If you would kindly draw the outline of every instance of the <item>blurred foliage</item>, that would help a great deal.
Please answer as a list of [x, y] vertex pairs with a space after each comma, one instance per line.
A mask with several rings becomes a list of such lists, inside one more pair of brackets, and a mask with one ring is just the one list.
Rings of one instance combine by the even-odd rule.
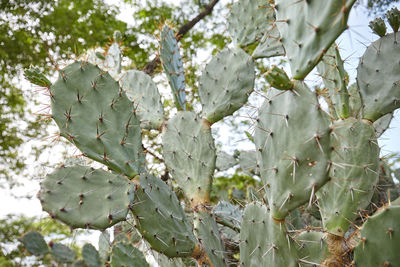
[[250, 186], [257, 188], [260, 187], [260, 183], [252, 177], [240, 174], [241, 173], [236, 173], [231, 176], [220, 176], [215, 178], [213, 184], [213, 189], [211, 195], [211, 201], [216, 204], [220, 200], [227, 200], [225, 201], [234, 200], [243, 200], [247, 195], [247, 188]]
[[375, 17], [379, 17], [383, 16], [386, 11], [389, 7], [393, 6], [396, 4], [400, 3], [400, 0], [358, 0], [355, 5], [361, 5], [365, 6], [370, 14], [371, 15]]
[[[75, 236], [83, 233], [83, 230], [71, 232], [69, 227], [50, 218], [44, 218], [40, 219], [36, 217], [30, 217], [30, 218], [19, 215], [7, 215], [6, 217], [0, 220], [0, 266], [4, 267], [11, 266], [41, 266], [50, 264], [51, 257], [43, 257], [39, 258], [28, 255], [22, 244], [18, 240], [23, 234], [32, 231], [39, 231], [48, 240], [55, 242], [64, 241], [68, 241], [70, 247], [77, 251], [78, 251], [78, 247], [75, 243], [71, 243]], [[28, 259], [28, 257], [33, 257], [36, 259]]]

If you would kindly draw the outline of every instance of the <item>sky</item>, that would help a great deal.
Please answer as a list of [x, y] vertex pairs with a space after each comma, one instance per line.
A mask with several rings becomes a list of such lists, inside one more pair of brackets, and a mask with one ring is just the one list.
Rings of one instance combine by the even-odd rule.
[[[367, 45], [377, 38], [371, 31], [367, 25], [370, 19], [367, 17], [364, 10], [359, 8], [352, 10], [349, 20], [349, 29], [337, 40], [341, 51], [342, 58], [346, 59], [344, 68], [348, 71], [352, 81], [354, 81], [359, 58], [365, 50]], [[30, 216], [38, 215], [39, 216], [48, 216], [42, 210], [39, 201], [35, 198], [30, 200], [26, 199], [16, 199], [11, 196], [10, 192], [0, 189], [0, 203], [3, 203], [0, 212], [0, 218], [10, 213], [21, 213]], [[379, 140], [379, 144], [383, 147], [381, 155], [386, 155], [393, 152], [400, 152], [400, 112], [396, 112], [395, 117], [391, 124], [391, 126]], [[26, 183], [24, 187], [18, 189], [14, 193], [18, 195], [23, 195], [27, 193], [31, 194], [37, 192], [39, 186], [36, 181], [31, 182], [26, 179]], [[126, 4], [118, 18], [132, 24], [133, 23], [131, 14], [134, 11]], [[174, 2], [177, 6], [179, 1], [168, 0], [168, 2]], [[106, 2], [112, 3], [116, 0], [110, 0]]]

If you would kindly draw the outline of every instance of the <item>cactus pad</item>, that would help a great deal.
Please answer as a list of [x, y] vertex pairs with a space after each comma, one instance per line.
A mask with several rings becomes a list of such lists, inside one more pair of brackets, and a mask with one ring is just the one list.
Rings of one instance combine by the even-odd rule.
[[134, 196], [134, 185], [127, 179], [119, 175], [115, 175], [100, 169], [96, 170], [89, 167], [77, 166], [72, 167], [62, 167], [47, 175], [45, 179], [41, 184], [41, 188], [39, 195], [43, 209], [48, 212], [51, 216], [56, 218], [74, 228], [82, 228], [105, 229], [120, 221], [125, 220], [129, 208], [128, 207]]
[[36, 85], [43, 87], [49, 87], [51, 86], [51, 82], [47, 79], [47, 77], [40, 72], [39, 68], [31, 66], [29, 69], [25, 70], [24, 75], [25, 78], [30, 82]]
[[248, 151], [241, 151], [239, 155], [239, 160], [240, 166], [242, 170], [246, 175], [251, 176], [256, 175], [260, 175], [260, 172], [259, 167], [257, 163], [257, 154], [255, 150], [250, 150]]
[[216, 164], [216, 168], [220, 171], [224, 171], [229, 169], [236, 165], [237, 164], [237, 160], [231, 155], [223, 151], [218, 151], [220, 152], [217, 152]]
[[27, 251], [33, 255], [37, 256], [41, 256], [46, 254], [50, 251], [42, 235], [34, 230], [23, 235], [20, 239]]
[[400, 54], [400, 45], [394, 32], [379, 39], [371, 44], [361, 58], [358, 68], [357, 81], [363, 101], [363, 118], [374, 121], [386, 114], [391, 112], [400, 107], [400, 83], [399, 79], [400, 73], [399, 62], [393, 59], [393, 55], [397, 55]]
[[137, 192], [135, 198], [135, 202], [130, 206], [136, 220], [136, 227], [141, 234], [151, 245], [154, 249], [170, 257], [185, 257], [190, 256], [195, 246], [196, 240], [193, 234], [191, 225], [187, 221], [186, 216], [175, 194], [170, 189], [166, 183], [152, 175], [142, 174], [140, 177], [140, 188]]
[[79, 60], [85, 61], [97, 66], [110, 74], [113, 78], [117, 80], [120, 78], [120, 74], [122, 69], [121, 65], [122, 59], [122, 49], [123, 49], [120, 45], [120, 41], [115, 40], [115, 34], [114, 37], [114, 41], [104, 50], [100, 48], [96, 48], [88, 49], [84, 54], [79, 57]]
[[254, 138], [256, 143], [257, 159], [260, 165], [261, 177], [266, 189], [269, 203], [271, 207], [272, 215], [275, 219], [283, 219], [290, 211], [312, 199], [313, 195], [328, 179], [328, 163], [331, 149], [329, 139], [329, 119], [318, 103], [316, 95], [308, 89], [304, 83], [296, 81], [293, 90], [280, 91], [272, 88], [268, 90], [267, 99], [260, 110]]
[[254, 87], [255, 75], [254, 63], [251, 57], [238, 47], [233, 49], [224, 49], [218, 54], [207, 64], [200, 78], [199, 89], [199, 95], [203, 107], [202, 116], [212, 124], [220, 120], [224, 117], [232, 114], [246, 103], [248, 98]]
[[373, 127], [375, 128], [376, 136], [378, 138], [388, 129], [392, 120], [394, 116], [393, 113], [389, 113], [381, 117], [373, 123]]
[[60, 78], [50, 87], [52, 116], [60, 129], [61, 134], [80, 149], [86, 156], [102, 163], [117, 172], [132, 177], [143, 171], [145, 158], [142, 150], [140, 126], [135, 114], [134, 105], [126, 96], [120, 88], [117, 82], [99, 68], [87, 62], [75, 62], [60, 71]]
[[185, 76], [184, 72], [182, 59], [180, 55], [178, 43], [172, 30], [172, 29], [167, 26], [164, 26], [161, 33], [160, 56], [162, 64], [169, 81], [178, 110], [185, 110], [186, 108]]
[[105, 58], [104, 63], [104, 67], [109, 73], [113, 78], [117, 78], [121, 71], [122, 54], [122, 50], [118, 42], [113, 42], [107, 49]]
[[98, 267], [102, 266], [102, 265], [99, 254], [98, 252], [94, 246], [88, 243], [84, 245], [82, 249], [82, 257], [87, 267]]
[[264, 0], [239, 0], [231, 6], [229, 15], [227, 20], [228, 24], [228, 29], [233, 40], [238, 46], [245, 46], [260, 40], [264, 33], [275, 20], [275, 16], [273, 8]]
[[327, 89], [330, 100], [331, 100], [336, 113], [337, 117], [342, 119], [346, 118], [350, 116], [349, 105], [349, 94], [347, 90], [346, 78], [346, 73], [344, 69], [343, 62], [340, 56], [339, 49], [335, 43], [329, 49], [320, 62], [317, 66], [318, 71], [320, 74]]
[[142, 252], [131, 244], [123, 242], [120, 242], [113, 245], [111, 253], [110, 262], [110, 267], [150, 267], [146, 260]]
[[277, 20], [278, 28], [281, 34], [283, 44], [291, 67], [292, 73], [294, 79], [302, 79], [314, 68], [331, 45], [342, 32], [347, 29], [347, 20], [352, 6], [356, 0], [345, 0], [309, 1], [287, 0], [276, 0]]
[[194, 213], [194, 221], [195, 231], [202, 247], [206, 252], [212, 264], [210, 265], [217, 267], [222, 267], [227, 266], [225, 255], [225, 251], [218, 228], [216, 221], [214, 216], [207, 212], [202, 211]]
[[323, 259], [327, 257], [329, 254], [326, 238], [327, 240], [326, 234], [322, 232], [318, 231], [305, 229], [294, 236], [295, 243], [299, 246], [297, 250], [301, 259], [298, 261], [301, 263], [308, 264], [314, 266], [319, 266]]
[[284, 221], [275, 221], [272, 217], [266, 206], [256, 202], [247, 205], [244, 212], [240, 236], [240, 259], [242, 267], [266, 267], [273, 266], [298, 267], [298, 256], [293, 242], [286, 231], [286, 227]]
[[50, 245], [51, 249], [51, 253], [55, 261], [56, 261], [59, 263], [73, 263], [77, 255], [75, 254], [77, 253], [65, 245], [58, 243], [54, 243]]
[[400, 242], [400, 226], [399, 222], [400, 218], [400, 199], [398, 199], [389, 205], [382, 208], [367, 220], [362, 227], [360, 232], [361, 240], [357, 247], [354, 250], [354, 259], [357, 267], [388, 266], [397, 266], [400, 262], [400, 253], [398, 253], [398, 249]]
[[273, 67], [266, 72], [265, 77], [271, 86], [277, 89], [282, 90], [288, 90], [292, 89], [294, 85], [292, 81], [289, 78], [284, 70], [274, 65]]
[[254, 51], [252, 55], [253, 58], [267, 58], [277, 56], [281, 56], [285, 55], [285, 51], [282, 44], [281, 39], [280, 33], [277, 27], [276, 23], [274, 23], [264, 35], [261, 39], [258, 45]]
[[361, 118], [362, 112], [362, 103], [361, 98], [360, 91], [356, 82], [348, 87], [349, 99], [349, 107], [351, 116], [355, 118]]
[[191, 112], [187, 111], [183, 111], [174, 116], [168, 123], [163, 138], [163, 150], [165, 162], [171, 175], [182, 189], [194, 206], [200, 203], [204, 203], [209, 201], [209, 194], [211, 187], [213, 174], [215, 169], [216, 155], [213, 138], [211, 134], [210, 126], [207, 122]]
[[159, 129], [164, 121], [164, 112], [163, 105], [161, 101], [161, 97], [156, 85], [151, 78], [151, 77], [143, 72], [135, 70], [128, 70], [121, 79], [120, 83], [127, 96], [134, 104], [136, 110], [136, 114], [141, 123], [141, 127], [147, 129]]
[[333, 130], [331, 134], [331, 144], [334, 150], [332, 153], [331, 160], [333, 164], [330, 174], [330, 181], [317, 192], [318, 201], [324, 227], [329, 233], [340, 236], [344, 236], [351, 222], [355, 220], [357, 216], [357, 212], [366, 208], [369, 203], [373, 193], [374, 186], [378, 180], [379, 158], [379, 149], [375, 135], [375, 131], [370, 122], [360, 121], [354, 118], [350, 118], [345, 120], [337, 121], [332, 125]]
[[106, 230], [104, 231], [102, 231], [100, 235], [98, 240], [98, 244], [99, 254], [102, 260], [104, 261], [108, 259], [109, 254], [111, 247], [110, 233]]

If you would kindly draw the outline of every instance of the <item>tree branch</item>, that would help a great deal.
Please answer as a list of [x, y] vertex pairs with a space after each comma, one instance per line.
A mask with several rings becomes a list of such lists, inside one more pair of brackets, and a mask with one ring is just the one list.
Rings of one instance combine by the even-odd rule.
[[[194, 18], [192, 20], [181, 26], [176, 35], [176, 40], [178, 41], [191, 29], [201, 20], [206, 16], [212, 13], [212, 11], [215, 6], [219, 1], [220, 0], [212, 0], [205, 8], [205, 9]], [[153, 60], [146, 64], [146, 65], [143, 69], [144, 72], [152, 76], [153, 75], [155, 70], [160, 63], [161, 63], [159, 55], [157, 55]]]

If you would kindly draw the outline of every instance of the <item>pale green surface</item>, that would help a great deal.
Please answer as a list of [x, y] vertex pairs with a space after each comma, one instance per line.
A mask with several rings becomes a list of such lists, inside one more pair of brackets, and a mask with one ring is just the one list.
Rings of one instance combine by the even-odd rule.
[[315, 94], [303, 83], [296, 81], [294, 89], [283, 91], [270, 88], [267, 94], [265, 102], [259, 111], [259, 117], [254, 136], [262, 182], [266, 185], [266, 196], [271, 207], [272, 217], [282, 219], [292, 210], [309, 201], [312, 196], [322, 185], [328, 181], [328, 164], [331, 152], [329, 136], [329, 117], [320, 107]]
[[60, 134], [66, 138], [83, 152], [85, 156], [104, 164], [114, 171], [133, 177], [144, 170], [145, 157], [142, 150], [141, 131], [138, 120], [135, 115], [134, 105], [126, 96], [119, 87], [118, 82], [111, 78], [109, 74], [88, 62], [75, 62], [60, 71], [59, 79], [50, 87], [52, 116], [60, 129]]
[[356, 0], [343, 0], [309, 1], [287, 0], [275, 0], [277, 12], [277, 21], [281, 21], [277, 25], [282, 37], [282, 42], [291, 67], [292, 73], [294, 79], [304, 79], [307, 75], [318, 63], [324, 54], [335, 40], [347, 27], [348, 16], [352, 6]]
[[73, 228], [82, 228], [105, 229], [126, 218], [128, 207], [134, 196], [134, 185], [125, 177], [112, 174], [103, 170], [77, 165], [73, 167], [64, 167], [57, 169], [52, 173], [47, 175], [45, 179], [41, 184], [41, 189], [39, 195], [43, 209], [52, 216]]
[[400, 54], [400, 45], [398, 41], [398, 34], [391, 33], [379, 39], [371, 44], [361, 58], [358, 68], [357, 81], [364, 105], [363, 112], [363, 118], [374, 121], [386, 114], [392, 112], [400, 107], [400, 80], [399, 82], [400, 72], [399, 63], [395, 56]]

